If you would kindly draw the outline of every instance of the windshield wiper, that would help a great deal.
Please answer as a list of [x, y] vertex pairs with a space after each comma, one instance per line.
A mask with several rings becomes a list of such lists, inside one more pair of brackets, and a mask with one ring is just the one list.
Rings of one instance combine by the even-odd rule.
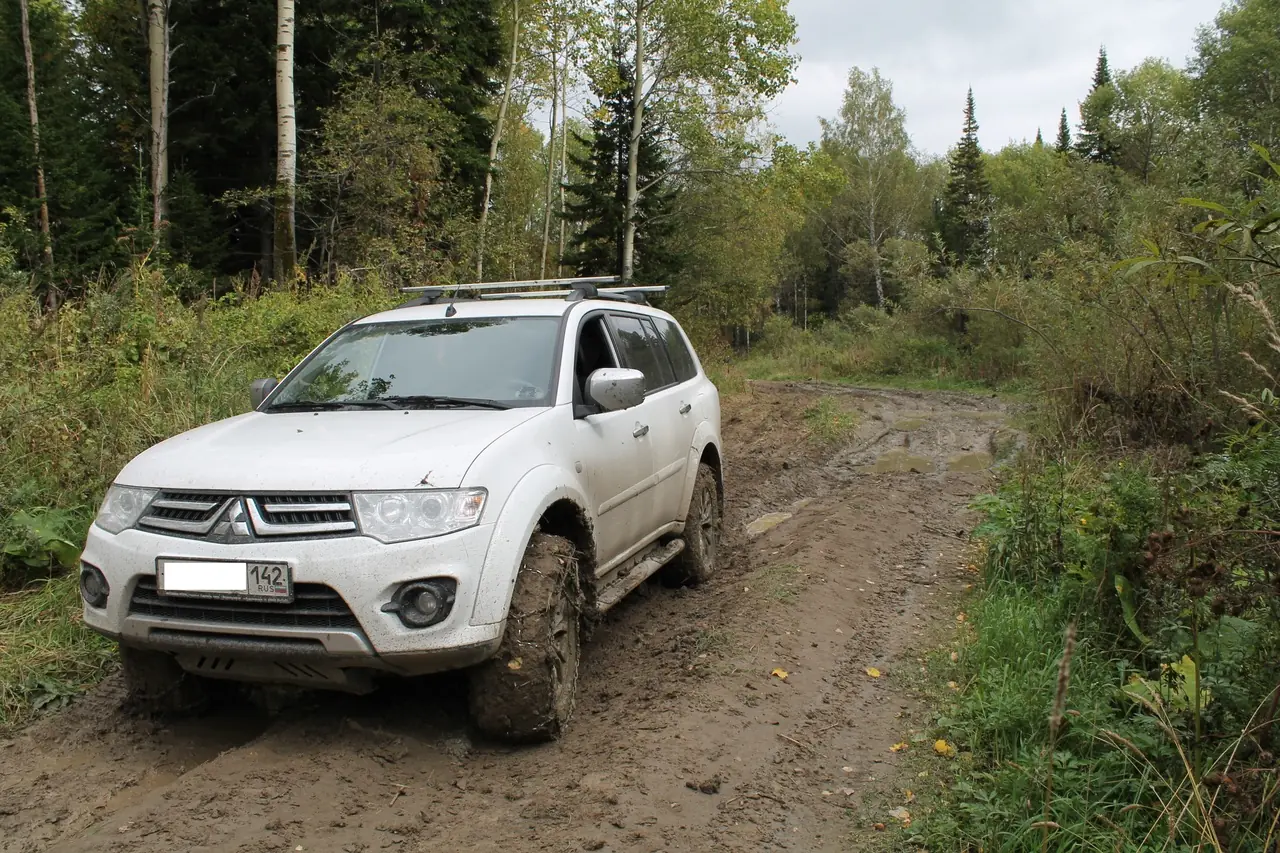
[[455, 408], [474, 407], [501, 410], [512, 409], [510, 405], [493, 400], [435, 395], [405, 395], [401, 396], [389, 396], [377, 398], [376, 402], [383, 401], [405, 407], [444, 408]]
[[344, 408], [345, 404], [333, 401], [324, 401], [303, 400], [299, 401], [273, 403], [267, 407], [268, 411], [277, 410], [286, 411], [290, 410], [305, 411], [321, 411], [338, 410]]
[[376, 408], [396, 410], [404, 407], [379, 399], [359, 400], [312, 401], [306, 400], [289, 402], [275, 403], [267, 407], [268, 410], [321, 411], [335, 411], [353, 408]]

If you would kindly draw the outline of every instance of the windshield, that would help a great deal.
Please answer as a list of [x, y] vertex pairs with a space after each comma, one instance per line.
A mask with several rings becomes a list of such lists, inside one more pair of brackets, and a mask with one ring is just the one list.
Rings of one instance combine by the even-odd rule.
[[368, 406], [370, 400], [385, 408], [473, 405], [498, 408], [550, 405], [558, 322], [556, 317], [517, 317], [458, 320], [425, 320], [355, 325], [332, 339], [272, 396], [268, 410], [321, 404], [328, 408]]

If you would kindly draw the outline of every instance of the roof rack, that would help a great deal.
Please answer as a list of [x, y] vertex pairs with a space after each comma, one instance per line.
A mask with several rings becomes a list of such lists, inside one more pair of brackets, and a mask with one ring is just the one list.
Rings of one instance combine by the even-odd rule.
[[[413, 300], [400, 307], [434, 304], [447, 294], [456, 294], [462, 298], [503, 299], [561, 297], [573, 302], [588, 299], [609, 299], [645, 303], [647, 294], [662, 294], [669, 289], [665, 286], [632, 286], [596, 287], [600, 284], [617, 284], [621, 279], [617, 276], [585, 277], [473, 283], [450, 285], [435, 285], [403, 287], [401, 292], [420, 294], [419, 298]], [[549, 288], [557, 289], [534, 289], [514, 290], [514, 288]]]
[[459, 292], [463, 291], [476, 292], [516, 288], [523, 288], [553, 286], [572, 286], [580, 284], [615, 284], [621, 281], [620, 276], [598, 276], [596, 277], [581, 277], [506, 281], [405, 287], [401, 288], [401, 292], [410, 293], [417, 293], [437, 290], [447, 292]]

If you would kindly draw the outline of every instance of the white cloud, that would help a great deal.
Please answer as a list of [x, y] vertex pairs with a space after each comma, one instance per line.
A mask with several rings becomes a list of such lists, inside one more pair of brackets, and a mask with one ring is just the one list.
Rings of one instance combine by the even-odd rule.
[[1078, 121], [1077, 103], [1087, 94], [1099, 47], [1105, 44], [1114, 71], [1131, 67], [1151, 56], [1162, 57], [1181, 67], [1194, 52], [1197, 27], [1214, 19], [1222, 0], [939, 0], [897, 0], [891, 3], [862, 0], [789, 0], [798, 25], [800, 63], [796, 83], [770, 108], [770, 121], [791, 141], [801, 145], [819, 137], [819, 116], [831, 117], [837, 112], [850, 66], [876, 67], [895, 84], [895, 100], [906, 110], [912, 139], [921, 150], [941, 155], [959, 138], [966, 88], [974, 87], [983, 146], [992, 151], [1009, 142], [1033, 138], [1038, 126], [1049, 140], [1056, 134], [1060, 110], [1065, 106], [1073, 125]]

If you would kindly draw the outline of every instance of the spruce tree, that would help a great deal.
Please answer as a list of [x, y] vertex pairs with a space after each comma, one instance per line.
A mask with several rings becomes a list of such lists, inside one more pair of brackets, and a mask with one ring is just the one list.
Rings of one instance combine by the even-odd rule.
[[985, 174], [982, 150], [977, 135], [978, 128], [973, 93], [971, 88], [967, 97], [963, 135], [959, 144], [950, 156], [949, 174], [939, 212], [940, 228], [945, 248], [963, 265], [982, 264], [988, 256], [990, 231], [991, 189]]
[[1034, 144], [1036, 148], [1044, 148], [1044, 141], [1041, 128], [1040, 129], [1038, 126]]
[[1060, 122], [1056, 144], [1056, 150], [1061, 154], [1066, 154], [1072, 152], [1072, 144], [1070, 128], [1067, 111], [1064, 106], [1061, 113]]
[[[579, 229], [570, 240], [563, 262], [581, 276], [616, 275], [621, 273], [627, 191], [629, 143], [632, 126], [632, 68], [619, 54], [616, 58], [617, 82], [608, 92], [593, 86], [601, 105], [592, 117], [590, 137], [574, 134], [587, 153], [569, 155], [583, 178], [568, 185], [564, 218]], [[671, 168], [659, 140], [662, 127], [656, 123], [646, 126], [639, 145], [639, 186], [647, 188], [639, 199], [635, 254], [635, 276], [637, 280], [662, 281], [674, 271], [673, 257], [663, 248], [669, 235], [668, 216], [675, 194], [663, 177]]]
[[1105, 47], [1100, 50], [1090, 95], [1081, 106], [1081, 123], [1079, 139], [1076, 144], [1076, 152], [1092, 162], [1112, 166], [1116, 165], [1119, 153], [1119, 146], [1116, 141], [1114, 114], [1119, 93], [1112, 80]]
[[1093, 89], [1097, 89], [1103, 86], [1109, 85], [1113, 82], [1109, 67], [1109, 63], [1105, 45], [1100, 50], [1099, 57], [1096, 65], [1095, 74], [1093, 81]]

